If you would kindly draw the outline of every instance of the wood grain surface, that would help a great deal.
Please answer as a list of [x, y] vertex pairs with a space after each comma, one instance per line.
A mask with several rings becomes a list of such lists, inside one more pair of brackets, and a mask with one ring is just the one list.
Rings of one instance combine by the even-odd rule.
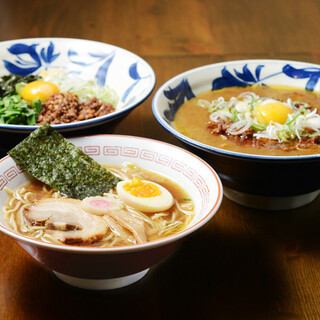
[[[280, 320], [303, 319], [320, 319], [320, 216], [319, 211], [320, 199], [303, 208], [284, 212], [266, 212], [248, 209], [224, 199], [220, 210], [213, 220], [202, 229], [188, 239], [174, 256], [154, 269], [145, 279], [130, 287], [110, 292], [92, 292], [74, 289], [63, 284], [29, 257], [19, 246], [6, 236], [0, 235], [0, 320], [77, 319], [235, 319], [239, 320], [274, 319]], [[157, 75], [157, 87], [174, 75], [191, 68], [211, 63], [235, 59], [256, 58], [282, 58], [320, 63], [320, 1], [314, 0], [297, 1], [293, 0], [207, 0], [201, 1], [121, 0], [82, 0], [74, 1], [34, 0], [30, 1], [0, 0], [0, 40], [45, 36], [70, 37], [97, 40], [123, 47], [140, 55], [152, 65]], [[89, 132], [111, 132], [148, 137], [166, 141], [178, 145], [182, 145], [161, 128], [153, 118], [151, 109], [152, 96], [115, 126], [93, 129]], [[0, 133], [0, 144], [7, 139], [6, 134]]]

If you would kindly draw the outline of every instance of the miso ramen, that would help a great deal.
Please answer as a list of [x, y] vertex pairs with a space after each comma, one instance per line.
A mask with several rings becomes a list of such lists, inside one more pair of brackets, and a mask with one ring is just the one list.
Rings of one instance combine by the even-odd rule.
[[180, 186], [168, 178], [157, 173], [145, 170], [133, 164], [126, 163], [121, 166], [114, 166], [104, 165], [108, 170], [121, 179], [117, 186], [101, 196], [88, 197], [82, 200], [69, 198], [40, 182], [35, 180], [15, 190], [6, 189], [9, 195], [9, 200], [3, 209], [7, 225], [21, 235], [48, 243], [67, 245], [77, 245], [99, 247], [104, 248], [134, 245], [156, 240], [179, 232], [186, 228], [194, 216], [194, 204], [187, 192]]
[[278, 86], [254, 86], [250, 87], [233, 87], [212, 91], [205, 92], [190, 100], [185, 102], [176, 113], [173, 125], [181, 133], [204, 144], [236, 152], [265, 155], [286, 156], [316, 154], [320, 153], [320, 97], [318, 93], [312, 92], [290, 87]]

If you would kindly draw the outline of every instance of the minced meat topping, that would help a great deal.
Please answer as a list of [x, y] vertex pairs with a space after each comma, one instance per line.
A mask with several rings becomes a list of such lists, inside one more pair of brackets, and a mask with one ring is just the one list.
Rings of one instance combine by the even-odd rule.
[[90, 101], [80, 103], [78, 96], [72, 93], [68, 92], [66, 93], [61, 93], [53, 94], [42, 106], [42, 110], [38, 118], [38, 123], [43, 124], [47, 123], [54, 124], [68, 123], [85, 120], [97, 117], [108, 114], [116, 110], [111, 104], [107, 104], [100, 101], [96, 98], [92, 98]]

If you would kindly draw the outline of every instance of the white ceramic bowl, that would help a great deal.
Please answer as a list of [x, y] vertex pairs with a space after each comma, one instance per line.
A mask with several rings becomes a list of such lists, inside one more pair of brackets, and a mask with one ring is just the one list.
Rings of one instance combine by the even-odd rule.
[[223, 183], [226, 196], [239, 204], [260, 209], [280, 210], [300, 207], [314, 200], [320, 194], [320, 154], [300, 156], [276, 156], [258, 155], [241, 153], [210, 146], [190, 138], [177, 131], [172, 124], [175, 114], [185, 100], [189, 100], [201, 92], [235, 86], [248, 87], [255, 84], [278, 85], [285, 85], [318, 92], [320, 91], [320, 66], [305, 62], [278, 60], [241, 60], [239, 61], [226, 61], [189, 70], [170, 79], [159, 88], [153, 99], [153, 113], [160, 125], [174, 136], [182, 141], [196, 153], [214, 165]]
[[[149, 269], [170, 255], [176, 248], [183, 238], [201, 227], [210, 220], [219, 208], [222, 198], [222, 186], [219, 178], [215, 171], [205, 162], [191, 153], [175, 146], [155, 140], [137, 137], [116, 135], [98, 135], [92, 136], [70, 139], [85, 152], [101, 163], [118, 164], [127, 161], [137, 164], [143, 168], [155, 171], [170, 178], [183, 186], [192, 198], [195, 204], [195, 217], [187, 228], [179, 233], [162, 239], [140, 245], [112, 248], [95, 248], [47, 244], [39, 241], [26, 238], [9, 229], [5, 222], [2, 213], [0, 217], [0, 230], [16, 241], [34, 258], [56, 274], [60, 279], [74, 286], [90, 289], [112, 289], [128, 285], [138, 280], [146, 274]], [[19, 169], [11, 158], [8, 156], [0, 160], [0, 190], [6, 187], [15, 188], [27, 182], [29, 178], [23, 173]], [[2, 207], [7, 199], [6, 192], [0, 191], [0, 205]]]
[[[83, 121], [65, 124], [53, 125], [58, 131], [72, 131], [87, 128], [109, 122], [124, 116], [131, 110], [143, 102], [151, 93], [155, 84], [155, 75], [153, 70], [149, 64], [140, 57], [133, 53], [124, 49], [105, 43], [81, 39], [55, 38], [31, 38], [29, 39], [19, 39], [0, 42], [0, 76], [8, 74], [15, 74], [24, 76], [32, 74], [38, 74], [41, 70], [51, 68], [61, 68], [65, 69], [67, 73], [74, 74], [84, 79], [95, 79], [99, 85], [112, 87], [117, 93], [119, 97], [119, 105], [115, 112], [99, 117]], [[5, 124], [0, 124], [0, 131], [21, 133], [33, 131], [37, 126]]]

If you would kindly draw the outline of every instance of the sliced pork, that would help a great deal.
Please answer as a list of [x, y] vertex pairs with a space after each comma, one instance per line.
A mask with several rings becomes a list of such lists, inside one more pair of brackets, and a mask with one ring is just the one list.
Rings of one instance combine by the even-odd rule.
[[57, 240], [66, 244], [91, 244], [102, 239], [106, 233], [108, 228], [106, 222], [100, 217], [91, 214], [82, 209], [80, 200], [70, 199], [63, 199], [48, 199], [42, 200], [29, 208], [25, 213], [26, 219], [33, 225], [42, 226], [46, 226], [46, 233], [50, 235]]

